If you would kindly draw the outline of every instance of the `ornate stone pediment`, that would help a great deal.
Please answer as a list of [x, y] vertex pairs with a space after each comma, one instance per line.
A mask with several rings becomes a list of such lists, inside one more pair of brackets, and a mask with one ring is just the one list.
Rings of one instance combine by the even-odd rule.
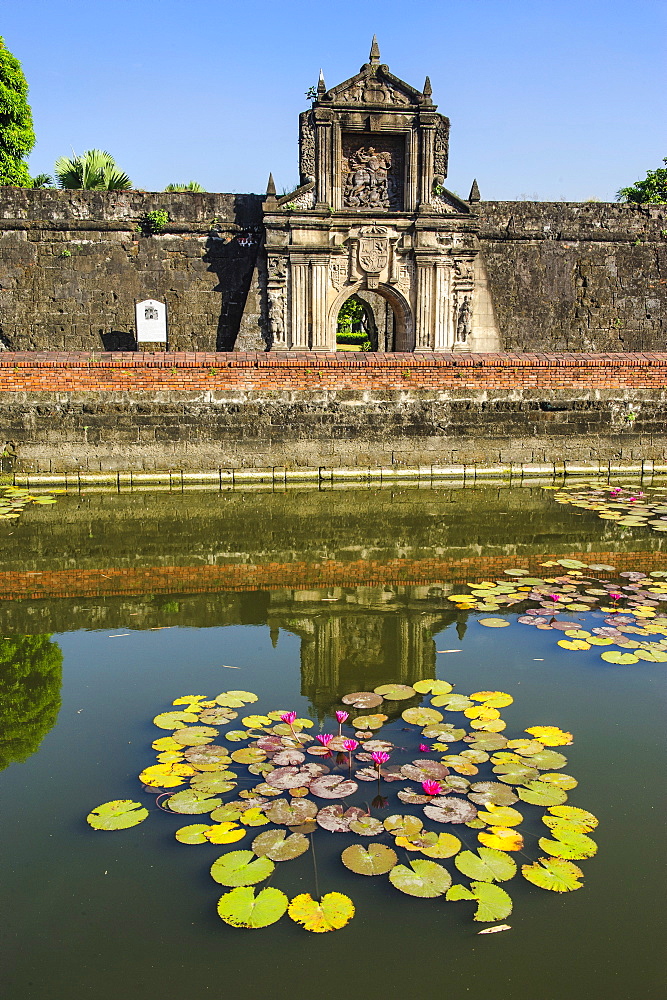
[[370, 54], [370, 61], [363, 66], [357, 75], [328, 90], [322, 87], [318, 90], [318, 101], [336, 104], [376, 107], [380, 107], [431, 106], [430, 89], [422, 93], [389, 72], [388, 66], [379, 63], [380, 55], [375, 37]]

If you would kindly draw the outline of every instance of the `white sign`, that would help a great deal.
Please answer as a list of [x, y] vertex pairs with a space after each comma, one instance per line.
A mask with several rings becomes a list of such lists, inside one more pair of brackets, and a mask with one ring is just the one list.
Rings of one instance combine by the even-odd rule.
[[138, 344], [148, 342], [167, 344], [167, 328], [166, 305], [158, 301], [150, 299], [135, 304], [136, 318], [136, 338]]

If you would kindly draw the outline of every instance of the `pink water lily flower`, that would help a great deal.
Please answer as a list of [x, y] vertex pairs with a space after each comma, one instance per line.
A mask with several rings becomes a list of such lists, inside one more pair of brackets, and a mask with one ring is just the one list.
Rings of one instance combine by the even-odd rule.
[[430, 748], [427, 744], [421, 743], [419, 747], [420, 752], [430, 752]]
[[422, 787], [425, 794], [430, 796], [434, 796], [440, 794], [442, 788], [439, 782], [434, 780], [427, 780], [422, 782]]
[[552, 600], [557, 601], [561, 600], [561, 595], [557, 594], [550, 594], [548, 595]]
[[346, 750], [351, 753], [353, 751], [359, 746], [359, 742], [354, 739], [346, 739], [343, 744], [345, 749]]
[[336, 719], [340, 725], [345, 722], [349, 717], [349, 713], [341, 710], [336, 710], [335, 715]]
[[622, 598], [623, 594], [616, 592], [610, 592], [609, 596], [610, 596], [612, 600], [616, 601]]
[[292, 725], [297, 718], [297, 714], [295, 711], [291, 711], [282, 714], [280, 718], [285, 724]]
[[329, 734], [323, 733], [325, 734], [319, 734], [315, 737], [322, 745], [326, 747], [331, 742], [333, 738], [333, 734]]
[[376, 751], [371, 754], [373, 760], [379, 768], [381, 765], [386, 763], [390, 758], [390, 754], [386, 752], [382, 751]]

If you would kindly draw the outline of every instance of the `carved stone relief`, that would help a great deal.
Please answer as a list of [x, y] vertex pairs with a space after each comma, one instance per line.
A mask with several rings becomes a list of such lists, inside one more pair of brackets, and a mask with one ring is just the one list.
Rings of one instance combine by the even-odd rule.
[[339, 291], [347, 282], [349, 265], [346, 259], [332, 261], [329, 266], [329, 270], [330, 280], [334, 287]]
[[269, 288], [268, 293], [269, 319], [271, 332], [274, 345], [285, 343], [285, 299], [283, 287]]
[[302, 183], [310, 182], [315, 180], [315, 132], [311, 112], [302, 112], [299, 117], [300, 121], [299, 138], [299, 161], [301, 180]]
[[444, 179], [447, 175], [448, 163], [449, 127], [447, 122], [439, 119], [434, 138], [434, 174], [441, 175]]
[[344, 136], [341, 176], [343, 180], [343, 206], [351, 208], [371, 208], [400, 210], [402, 206], [403, 162], [403, 152], [400, 141], [392, 140], [385, 137], [368, 137], [367, 143], [362, 140], [360, 136]]
[[405, 261], [400, 264], [399, 268], [397, 286], [400, 291], [407, 297], [409, 294], [414, 278], [415, 270], [414, 263], [410, 261]]
[[269, 255], [267, 259], [267, 270], [269, 279], [276, 280], [283, 280], [286, 276], [286, 259], [281, 255]]
[[303, 193], [295, 198], [291, 200], [289, 204], [297, 208], [306, 210], [314, 207], [316, 198], [314, 189]]
[[356, 79], [348, 89], [336, 94], [336, 100], [351, 103], [407, 105], [411, 103], [407, 95], [384, 81], [376, 78]]
[[456, 342], [459, 344], [466, 344], [471, 332], [471, 328], [472, 316], [470, 304], [470, 297], [465, 295], [458, 309], [456, 332]]

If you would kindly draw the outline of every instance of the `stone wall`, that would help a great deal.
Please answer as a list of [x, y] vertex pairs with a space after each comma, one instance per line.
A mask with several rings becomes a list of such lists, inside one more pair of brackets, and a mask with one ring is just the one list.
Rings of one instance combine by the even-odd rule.
[[582, 203], [484, 202], [475, 207], [481, 222], [480, 238], [497, 322], [505, 350], [588, 351], [627, 351], [664, 350], [667, 342], [667, 206], [637, 206], [628, 204]]
[[38, 472], [130, 470], [183, 470], [378, 467], [412, 467], [583, 463], [667, 463], [667, 354], [565, 355], [413, 355], [259, 354], [131, 355], [97, 356], [0, 355], [0, 425], [5, 441], [5, 468]]
[[[256, 253], [262, 238], [261, 196], [244, 194], [61, 191], [0, 188], [0, 346], [14, 350], [128, 350], [134, 347], [134, 301], [152, 297], [168, 302], [171, 350], [262, 350], [265, 338], [265, 261]], [[667, 340], [667, 214], [665, 207], [583, 203], [483, 202], [473, 206], [480, 219], [482, 256], [476, 277], [478, 287], [488, 282], [503, 350], [606, 351], [662, 350]], [[168, 211], [171, 220], [160, 235], [144, 236], [136, 229], [142, 214], [160, 209]]]
[[[14, 350], [134, 350], [134, 302], [151, 297], [168, 303], [170, 350], [229, 350], [235, 345], [261, 237], [261, 199], [255, 195], [34, 190], [0, 188], [0, 346]], [[146, 236], [137, 229], [142, 215], [157, 210], [168, 211], [169, 221], [160, 235]]]

